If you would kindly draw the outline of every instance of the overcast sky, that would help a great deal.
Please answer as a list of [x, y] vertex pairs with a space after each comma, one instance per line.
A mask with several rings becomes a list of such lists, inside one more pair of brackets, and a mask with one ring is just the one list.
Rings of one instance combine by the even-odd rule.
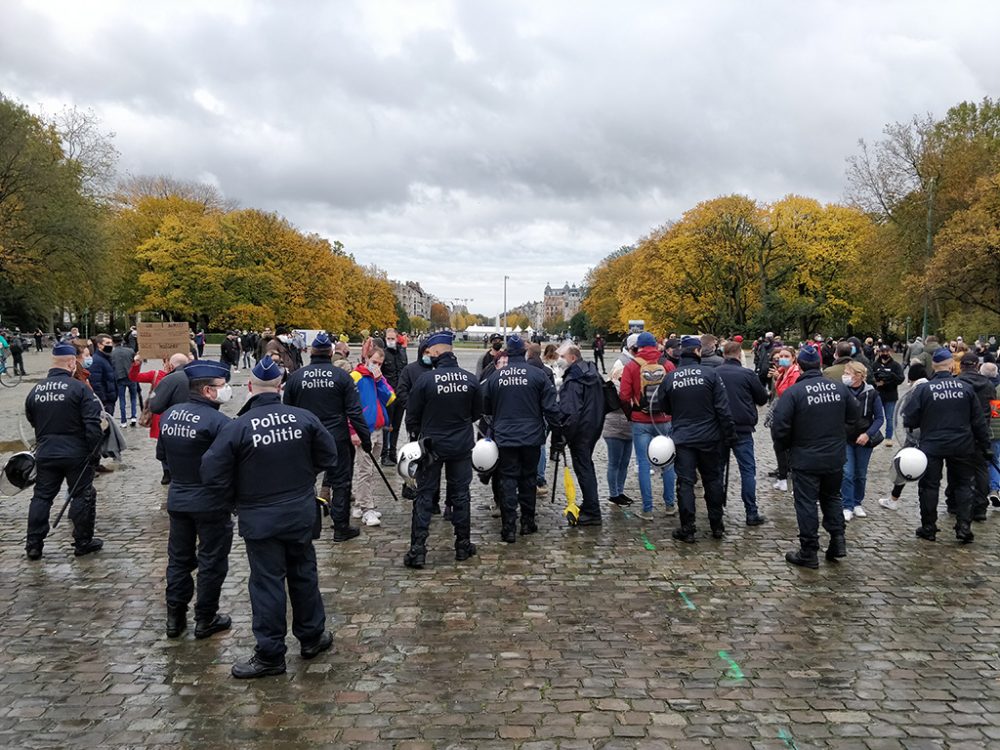
[[395, 278], [416, 280], [441, 298], [472, 298], [471, 309], [492, 315], [502, 307], [503, 276], [509, 274], [508, 305], [540, 298], [545, 284], [577, 283], [601, 258], [704, 199], [739, 191], [768, 202], [794, 192], [832, 202], [843, 198], [845, 161], [860, 138], [875, 139], [885, 123], [928, 112], [940, 115], [958, 101], [1000, 95], [1000, 4], [992, 2], [636, 2], [533, 1], [186, 2], [105, 2], [4, 0], [0, 5], [0, 91], [37, 110], [56, 111], [66, 104], [94, 110], [116, 137], [123, 172], [208, 181], [244, 206], [279, 211], [302, 229], [341, 240], [361, 263], [375, 262]]

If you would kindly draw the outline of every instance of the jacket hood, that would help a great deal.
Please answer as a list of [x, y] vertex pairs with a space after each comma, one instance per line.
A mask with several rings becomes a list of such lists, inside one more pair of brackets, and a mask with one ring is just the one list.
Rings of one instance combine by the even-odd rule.
[[594, 364], [581, 360], [579, 360], [571, 365], [565, 372], [563, 376], [563, 381], [574, 380], [579, 380], [585, 384], [590, 385], [596, 383], [600, 378], [599, 374]]
[[658, 362], [662, 354], [656, 346], [648, 346], [638, 349], [636, 356], [632, 359], [642, 359], [649, 363], [654, 363]]

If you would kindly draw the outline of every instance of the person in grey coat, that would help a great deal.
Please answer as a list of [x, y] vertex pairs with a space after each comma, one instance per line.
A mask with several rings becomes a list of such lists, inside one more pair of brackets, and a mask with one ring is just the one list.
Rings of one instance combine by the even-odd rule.
[[[607, 477], [609, 492], [609, 502], [619, 506], [631, 505], [633, 500], [624, 493], [624, 487], [631, 461], [633, 445], [631, 424], [621, 409], [606, 414], [602, 435], [607, 447], [608, 456]], [[619, 391], [624, 367], [620, 360], [616, 360], [612, 368], [610, 380]]]

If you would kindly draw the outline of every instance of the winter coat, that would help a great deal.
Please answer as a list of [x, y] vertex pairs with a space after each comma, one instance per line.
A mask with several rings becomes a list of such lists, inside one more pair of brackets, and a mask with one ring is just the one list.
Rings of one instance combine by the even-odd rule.
[[904, 411], [903, 420], [905, 428], [920, 428], [920, 449], [928, 455], [938, 457], [965, 457], [988, 450], [990, 440], [989, 431], [980, 402], [972, 388], [966, 383], [952, 376], [947, 372], [936, 372], [929, 380], [916, 388]]
[[558, 396], [558, 407], [563, 436], [567, 442], [596, 442], [602, 432], [605, 415], [604, 406], [603, 381], [593, 363], [579, 360], [572, 363], [563, 374], [562, 386]]
[[408, 362], [406, 349], [397, 342], [396, 348], [386, 348], [384, 351], [384, 362], [381, 368], [383, 375], [389, 383], [395, 390], [398, 385], [403, 369], [407, 366]]
[[102, 351], [96, 351], [93, 356], [93, 361], [90, 368], [90, 385], [104, 406], [106, 411], [112, 412], [117, 399], [117, 381], [114, 367], [109, 356]]
[[510, 355], [506, 366], [492, 374], [482, 387], [483, 399], [482, 414], [492, 416], [492, 437], [499, 447], [539, 446], [545, 443], [546, 425], [558, 428], [560, 416], [557, 408], [555, 388], [543, 371], [527, 364], [524, 355]]
[[732, 446], [736, 441], [735, 428], [725, 386], [717, 373], [717, 368], [704, 368], [696, 358], [682, 355], [679, 368], [669, 374], [656, 395], [652, 408], [654, 412], [663, 411], [673, 416], [671, 435], [676, 445], [701, 448], [717, 446], [722, 442]]
[[[898, 401], [898, 386], [904, 382], [903, 366], [894, 359], [884, 362], [880, 359], [876, 359], [873, 365], [874, 370], [873, 377], [876, 383], [876, 387], [883, 404]], [[878, 385], [879, 381], [883, 385]]]
[[768, 397], [767, 393], [754, 371], [743, 366], [739, 360], [727, 359], [714, 371], [725, 386], [736, 433], [753, 433], [759, 417], [758, 407], [767, 403]]
[[357, 387], [364, 416], [371, 433], [384, 427], [390, 422], [386, 407], [395, 401], [395, 393], [383, 375], [377, 381], [366, 365], [358, 365], [351, 375]]
[[655, 412], [650, 417], [650, 412], [639, 408], [640, 401], [643, 391], [641, 368], [643, 364], [652, 364], [658, 362], [663, 365], [666, 373], [664, 382], [676, 368], [669, 360], [665, 360], [655, 346], [640, 348], [634, 358], [630, 358], [624, 367], [621, 380], [620, 391], [620, 398], [626, 413], [631, 421], [644, 424], [669, 422], [671, 418], [668, 414]]

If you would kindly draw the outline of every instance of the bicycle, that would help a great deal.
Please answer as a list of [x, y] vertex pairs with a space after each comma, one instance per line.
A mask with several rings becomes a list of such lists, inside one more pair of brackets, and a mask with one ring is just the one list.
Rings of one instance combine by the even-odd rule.
[[15, 387], [21, 383], [22, 379], [22, 375], [8, 370], [6, 364], [6, 355], [0, 355], [0, 386], [11, 388]]

